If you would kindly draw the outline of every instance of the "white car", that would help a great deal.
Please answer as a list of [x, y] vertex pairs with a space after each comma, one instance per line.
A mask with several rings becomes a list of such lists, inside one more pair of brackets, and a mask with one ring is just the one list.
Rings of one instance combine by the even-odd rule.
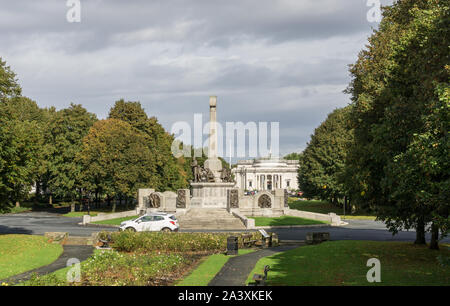
[[147, 231], [162, 231], [166, 232], [177, 231], [179, 230], [179, 224], [176, 218], [173, 214], [161, 213], [150, 213], [152, 214], [147, 214], [135, 219], [127, 221], [122, 222], [119, 229], [121, 232], [126, 230], [138, 232]]

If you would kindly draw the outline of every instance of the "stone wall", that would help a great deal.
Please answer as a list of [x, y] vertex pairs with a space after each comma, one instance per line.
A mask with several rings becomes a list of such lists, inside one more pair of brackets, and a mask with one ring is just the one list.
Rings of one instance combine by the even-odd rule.
[[290, 216], [299, 217], [309, 219], [327, 222], [331, 224], [332, 225], [340, 225], [341, 223], [341, 217], [333, 213], [325, 214], [316, 213], [297, 210], [289, 209], [285, 209], [284, 214]]
[[85, 224], [92, 223], [92, 222], [108, 220], [113, 219], [126, 217], [135, 216], [140, 214], [140, 209], [138, 208], [135, 210], [133, 210], [115, 213], [100, 213], [96, 216], [85, 215], [84, 214], [82, 223]]

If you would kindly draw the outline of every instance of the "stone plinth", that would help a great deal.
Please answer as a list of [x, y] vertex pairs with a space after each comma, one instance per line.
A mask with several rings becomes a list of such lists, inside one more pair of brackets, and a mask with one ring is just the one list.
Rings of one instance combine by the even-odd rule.
[[228, 190], [233, 189], [235, 183], [212, 183], [201, 182], [197, 183], [191, 183], [193, 197], [192, 197], [190, 205], [194, 208], [220, 208], [227, 209], [227, 198]]

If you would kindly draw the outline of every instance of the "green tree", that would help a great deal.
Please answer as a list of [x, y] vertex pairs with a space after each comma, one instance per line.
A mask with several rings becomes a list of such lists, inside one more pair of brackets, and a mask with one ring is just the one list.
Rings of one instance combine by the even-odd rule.
[[303, 154], [294, 152], [292, 153], [291, 153], [285, 156], [284, 159], [289, 160], [301, 160], [301, 155]]
[[154, 175], [155, 171], [154, 161], [152, 157], [152, 153], [148, 145], [148, 135], [134, 128], [125, 121], [114, 119], [109, 119], [96, 122], [92, 127], [83, 141], [82, 151], [77, 155], [77, 159], [83, 167], [84, 179], [84, 186], [92, 192], [97, 192], [108, 195], [108, 198], [123, 197], [127, 198], [135, 196], [139, 188], [153, 186], [157, 183], [158, 177]]
[[161, 191], [170, 190], [175, 190], [187, 187], [187, 174], [184, 169], [183, 165], [183, 161], [174, 157], [171, 151], [171, 147], [174, 140], [174, 137], [164, 130], [162, 126], [155, 117], [148, 117], [144, 110], [139, 102], [125, 102], [123, 99], [116, 102], [110, 111], [109, 118], [122, 120], [128, 123], [136, 129], [144, 133], [148, 136], [148, 140], [147, 144], [156, 169], [154, 173], [158, 178], [151, 187]]
[[402, 228], [416, 228], [416, 243], [425, 243], [426, 224], [432, 222], [432, 248], [437, 248], [437, 239], [440, 229], [445, 236], [448, 230], [448, 212], [449, 208], [444, 196], [448, 194], [448, 143], [448, 101], [449, 71], [446, 67], [449, 63], [448, 40], [450, 28], [449, 8], [448, 1], [405, 0], [396, 2], [392, 7], [386, 8], [383, 19], [378, 30], [370, 37], [368, 48], [361, 52], [356, 63], [351, 69], [353, 79], [347, 91], [352, 94], [353, 106], [351, 121], [355, 131], [355, 142], [349, 152], [347, 172], [347, 185], [354, 199], [362, 206], [369, 206], [376, 210], [378, 218], [386, 222], [390, 230], [395, 233]]
[[23, 200], [27, 198], [36, 178], [39, 167], [39, 161], [42, 145], [42, 126], [39, 120], [40, 116], [40, 112], [35, 102], [23, 97], [5, 98], [0, 105], [0, 211], [8, 210], [13, 203], [17, 205]]
[[69, 108], [54, 112], [50, 110], [47, 114], [49, 115], [46, 127], [44, 151], [44, 155], [46, 170], [43, 176], [43, 181], [44, 189], [48, 190], [51, 196], [74, 199], [81, 196], [82, 183], [84, 174], [81, 166], [75, 158], [82, 148], [82, 140], [88, 134], [89, 130], [97, 120], [95, 114], [90, 113], [80, 105], [71, 104]]
[[341, 177], [344, 171], [347, 148], [353, 137], [348, 125], [349, 106], [345, 108], [337, 109], [328, 115], [327, 119], [316, 129], [309, 142], [306, 148], [301, 155], [298, 179], [300, 188], [306, 197], [318, 197], [322, 199], [337, 203], [339, 199], [344, 197], [346, 193], [340, 177]]
[[4, 101], [7, 98], [16, 97], [21, 95], [21, 88], [17, 81], [15, 73], [11, 70], [9, 66], [7, 66], [5, 60], [4, 62], [0, 56], [0, 102]]

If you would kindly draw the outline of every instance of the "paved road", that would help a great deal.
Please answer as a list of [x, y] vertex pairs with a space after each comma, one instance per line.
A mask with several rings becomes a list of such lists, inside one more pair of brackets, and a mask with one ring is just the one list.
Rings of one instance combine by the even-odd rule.
[[103, 230], [111, 230], [111, 227], [90, 227], [79, 225], [82, 221], [82, 218], [74, 218], [64, 217], [58, 214], [43, 212], [27, 212], [27, 213], [0, 215], [0, 234], [25, 234], [42, 235], [46, 232], [67, 232], [73, 236], [89, 236], [94, 232], [99, 232]]
[[[53, 232], [57, 231], [66, 232], [73, 236], [89, 236], [94, 232], [98, 232], [104, 230], [115, 230], [114, 228], [108, 227], [92, 227], [79, 225], [81, 218], [73, 218], [63, 217], [55, 213], [37, 212], [6, 215], [0, 215], [0, 234], [13, 234], [11, 233], [43, 235], [46, 232]], [[415, 238], [415, 231], [401, 232], [394, 236], [387, 230], [382, 222], [367, 220], [347, 220], [348, 225], [341, 227], [309, 228], [300, 228], [284, 229], [280, 228], [270, 230], [277, 233], [282, 240], [304, 240], [307, 232], [314, 231], [325, 231], [330, 232], [332, 240], [365, 240], [388, 241], [413, 241]], [[443, 242], [450, 243], [450, 238], [445, 238]], [[427, 236], [428, 241], [430, 236]]]

